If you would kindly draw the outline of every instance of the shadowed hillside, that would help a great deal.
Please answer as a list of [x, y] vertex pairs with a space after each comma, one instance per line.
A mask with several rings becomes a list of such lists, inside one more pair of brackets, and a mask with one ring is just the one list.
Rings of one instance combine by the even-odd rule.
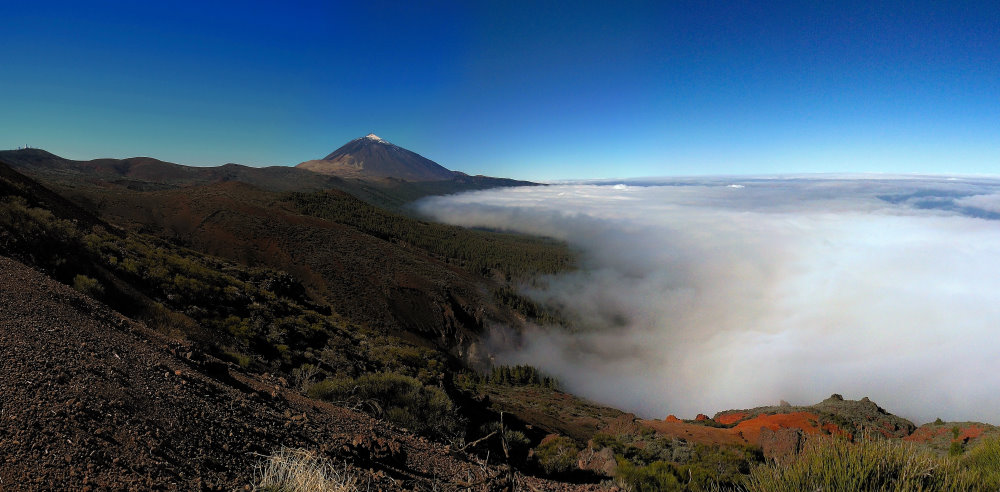
[[86, 203], [96, 203], [96, 211], [111, 221], [133, 230], [151, 232], [172, 242], [249, 265], [264, 265], [291, 273], [307, 287], [314, 297], [330, 304], [338, 312], [359, 325], [396, 330], [419, 335], [463, 356], [483, 356], [468, 353], [488, 323], [520, 324], [524, 315], [496, 300], [503, 284], [489, 277], [506, 278], [567, 268], [572, 260], [562, 244], [520, 236], [470, 231], [455, 227], [434, 225], [378, 209], [339, 192], [298, 195], [285, 195], [262, 191], [241, 183], [222, 183], [208, 186], [150, 192], [88, 193]]

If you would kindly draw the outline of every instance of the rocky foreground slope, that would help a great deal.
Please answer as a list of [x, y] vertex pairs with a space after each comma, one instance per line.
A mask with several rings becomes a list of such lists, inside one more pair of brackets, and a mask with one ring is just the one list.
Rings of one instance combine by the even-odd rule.
[[283, 379], [247, 376], [220, 362], [192, 351], [189, 346], [166, 338], [12, 259], [0, 257], [0, 364], [4, 368], [0, 384], [0, 489], [64, 490], [69, 489], [113, 489], [234, 490], [254, 487], [254, 465], [282, 446], [315, 450], [358, 478], [362, 488], [393, 490], [503, 489], [511, 479], [530, 490], [580, 489], [510, 473], [505, 468], [481, 463], [443, 444], [431, 442], [357, 412], [305, 398], [286, 388]]

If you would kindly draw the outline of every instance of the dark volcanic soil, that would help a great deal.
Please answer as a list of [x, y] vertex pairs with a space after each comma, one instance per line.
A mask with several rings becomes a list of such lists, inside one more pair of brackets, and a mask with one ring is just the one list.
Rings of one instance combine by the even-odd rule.
[[[217, 361], [198, 354], [187, 345], [155, 334], [143, 326], [15, 261], [0, 257], [0, 490], [157, 489], [182, 490], [252, 488], [254, 464], [283, 445], [317, 451], [359, 476], [362, 489], [464, 489], [472, 482], [475, 490], [501, 490], [505, 484], [503, 468], [480, 465], [475, 459], [350, 410], [309, 400], [284, 387], [284, 381], [244, 375]], [[518, 488], [542, 490], [572, 489], [560, 484], [517, 475]]]

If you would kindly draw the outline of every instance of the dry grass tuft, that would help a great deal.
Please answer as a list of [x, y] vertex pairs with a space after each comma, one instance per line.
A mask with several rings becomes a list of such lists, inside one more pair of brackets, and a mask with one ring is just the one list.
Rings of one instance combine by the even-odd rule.
[[350, 492], [358, 490], [357, 477], [348, 474], [346, 469], [339, 473], [328, 460], [308, 450], [283, 447], [276, 452], [260, 461], [255, 467], [255, 477], [258, 489], [268, 491], [297, 492]]

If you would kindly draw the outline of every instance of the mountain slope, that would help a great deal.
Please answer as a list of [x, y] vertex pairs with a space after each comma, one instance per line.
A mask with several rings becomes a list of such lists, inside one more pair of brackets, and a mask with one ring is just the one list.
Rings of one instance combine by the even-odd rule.
[[[378, 209], [339, 191], [287, 195], [267, 192], [241, 183], [220, 183], [211, 185], [149, 192], [120, 191], [86, 195], [86, 201], [100, 204], [96, 211], [112, 222], [132, 230], [142, 230], [201, 251], [252, 266], [266, 266], [291, 273], [334, 310], [353, 322], [374, 328], [396, 330], [417, 335], [459, 355], [466, 355], [489, 323], [519, 326], [521, 316], [494, 298], [502, 284], [493, 278], [524, 274], [524, 269], [547, 274], [569, 267], [572, 261], [564, 246], [553, 241], [477, 231], [426, 223]], [[446, 247], [440, 253], [428, 247], [427, 241]]]
[[[501, 487], [506, 470], [462, 457], [445, 446], [418, 437], [357, 412], [302, 397], [279, 379], [248, 375], [194, 350], [189, 345], [164, 337], [20, 263], [0, 255], [0, 352], [3, 356], [4, 376], [0, 381], [0, 488], [26, 490], [100, 489], [105, 490], [239, 490], [254, 487], [254, 464], [283, 446], [309, 449], [334, 462], [340, 471], [359, 478], [359, 486], [388, 490], [469, 490], [468, 483], [480, 483], [476, 490]], [[547, 490], [571, 488], [531, 477], [515, 476], [522, 485]]]
[[424, 157], [411, 151], [390, 143], [373, 134], [370, 134], [349, 142], [320, 160], [309, 161], [301, 163], [296, 167], [324, 174], [355, 178], [394, 178], [409, 181], [444, 181], [457, 177], [455, 173]]

